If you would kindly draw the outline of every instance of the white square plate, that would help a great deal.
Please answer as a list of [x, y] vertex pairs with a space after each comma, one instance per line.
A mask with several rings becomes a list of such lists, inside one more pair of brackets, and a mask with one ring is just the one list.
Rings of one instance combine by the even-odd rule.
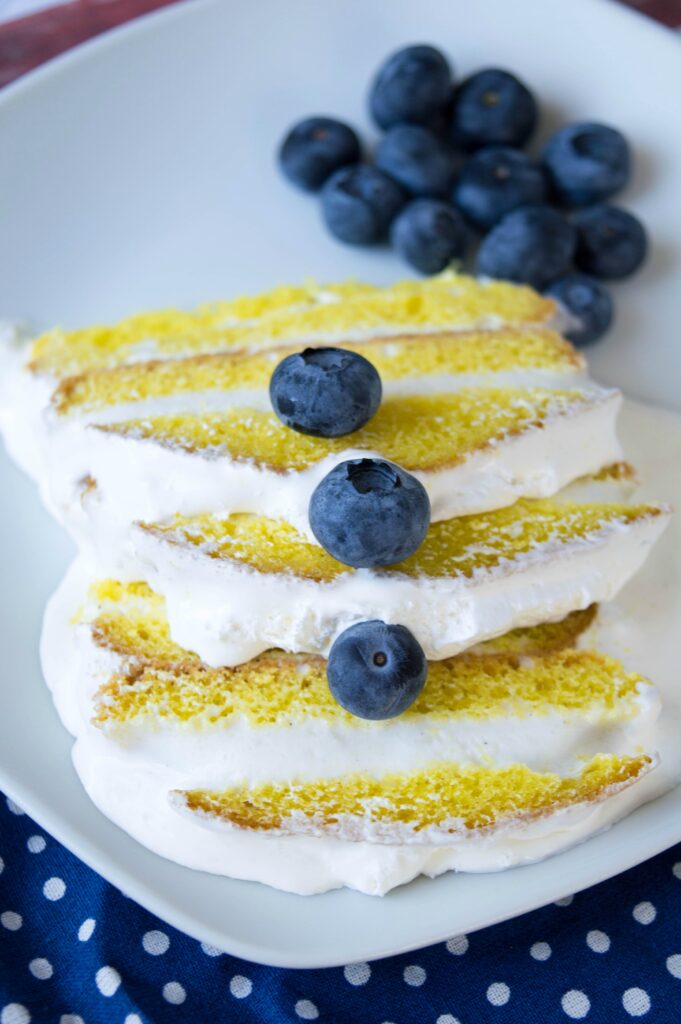
[[[605, 0], [572, 0], [551, 4], [525, 0], [391, 0], [264, 0], [249, 4], [194, 0], [117, 30], [47, 65], [0, 93], [0, 315], [71, 326], [163, 304], [190, 304], [312, 275], [326, 281], [352, 275], [383, 283], [406, 273], [389, 252], [343, 248], [325, 236], [316, 203], [281, 182], [273, 162], [274, 148], [287, 125], [307, 113], [330, 113], [351, 119], [372, 139], [363, 104], [369, 77], [387, 52], [406, 42], [432, 41], [448, 51], [460, 75], [485, 65], [509, 66], [529, 82], [544, 105], [543, 134], [559, 119], [602, 119], [621, 127], [635, 144], [637, 175], [627, 197], [651, 228], [653, 253], [643, 273], [617, 290], [618, 326], [592, 354], [596, 374], [640, 397], [681, 410], [681, 347], [678, 343], [681, 138], [677, 130], [681, 75], [681, 46], [672, 34]], [[388, 955], [511, 917], [613, 875], [681, 839], [681, 788], [646, 806], [601, 836], [544, 863], [495, 875], [422, 879], [379, 900], [345, 891], [305, 898], [187, 870], [150, 854], [100, 815], [82, 792], [69, 759], [70, 739], [58, 721], [38, 668], [37, 645], [42, 607], [68, 560], [69, 544], [40, 507], [33, 487], [3, 458], [0, 467], [0, 637], [4, 654], [0, 693], [0, 785], [59, 840], [130, 896], [178, 928], [247, 959], [283, 966], [314, 967]]]

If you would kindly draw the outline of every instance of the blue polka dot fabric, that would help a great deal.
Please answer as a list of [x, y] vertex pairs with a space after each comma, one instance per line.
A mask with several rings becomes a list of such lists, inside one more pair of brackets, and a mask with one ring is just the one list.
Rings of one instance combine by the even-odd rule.
[[0, 797], [0, 1024], [299, 1024], [302, 1020], [346, 1024], [560, 1024], [582, 1019], [590, 1024], [616, 1024], [640, 1019], [648, 1024], [681, 1024], [681, 845], [610, 881], [522, 917], [468, 936], [458, 934], [445, 943], [381, 961], [315, 971], [280, 970], [245, 962], [183, 935], [133, 903], [65, 850], [10, 801]]

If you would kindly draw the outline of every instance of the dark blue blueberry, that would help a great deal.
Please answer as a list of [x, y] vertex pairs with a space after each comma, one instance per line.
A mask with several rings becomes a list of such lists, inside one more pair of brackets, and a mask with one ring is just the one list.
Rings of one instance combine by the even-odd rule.
[[270, 399], [276, 415], [287, 426], [299, 432], [321, 437], [339, 437], [358, 430], [374, 415], [380, 405], [382, 390], [380, 377], [374, 366], [360, 354], [337, 348], [308, 348], [299, 353], [289, 355], [276, 367], [270, 382]]
[[452, 261], [464, 258], [467, 242], [467, 230], [461, 214], [449, 203], [433, 199], [415, 199], [406, 205], [393, 222], [390, 237], [395, 250], [414, 268], [423, 274], [434, 274], [444, 270]]
[[440, 51], [429, 45], [413, 45], [400, 50], [392, 55], [379, 69], [372, 83], [369, 96], [370, 111], [377, 124], [385, 130], [399, 123], [427, 124], [449, 102], [452, 91], [452, 72], [446, 59]]
[[597, 277], [607, 279], [620, 279], [628, 276], [637, 270], [644, 260], [647, 252], [647, 237], [644, 227], [638, 219], [626, 210], [612, 206], [600, 205], [579, 210], [571, 219], [578, 232], [576, 263], [581, 269]]
[[448, 197], [457, 170], [457, 158], [451, 146], [428, 129], [418, 125], [403, 124], [394, 127], [388, 131], [379, 145], [376, 154], [376, 165], [401, 185], [406, 191], [415, 196]]
[[310, 117], [294, 125], [285, 138], [279, 150], [279, 161], [283, 172], [289, 180], [299, 187], [311, 191], [317, 191], [334, 171], [344, 166], [357, 162], [361, 156], [359, 139], [353, 129], [345, 123], [326, 117]]
[[573, 273], [550, 285], [546, 293], [559, 301], [577, 323], [566, 332], [566, 337], [578, 347], [587, 346], [595, 342], [608, 330], [613, 318], [613, 304], [609, 293], [599, 282], [583, 274]]
[[368, 244], [383, 240], [387, 234], [390, 223], [406, 200], [406, 195], [398, 184], [376, 167], [362, 162], [338, 170], [324, 185], [322, 191], [322, 209], [325, 222], [331, 233], [341, 241], [351, 244]]
[[341, 562], [357, 568], [387, 566], [405, 559], [419, 547], [425, 537], [430, 521], [430, 503], [426, 490], [417, 479], [398, 466], [378, 459], [364, 458], [342, 462], [329, 472], [315, 489], [310, 500], [309, 519], [313, 534], [326, 551]]
[[506, 71], [492, 68], [480, 71], [462, 81], [455, 92], [451, 124], [452, 137], [455, 144], [462, 149], [471, 150], [490, 145], [522, 146], [533, 132], [537, 119], [537, 108], [535, 100], [528, 89], [517, 77]]
[[597, 203], [611, 196], [626, 185], [630, 177], [631, 161], [628, 143], [619, 131], [611, 127], [596, 123], [585, 122], [566, 125], [556, 132], [545, 145], [542, 158], [556, 197], [564, 204], [570, 206], [581, 206]]
[[422, 690], [426, 680], [428, 667], [423, 649], [410, 631], [402, 625], [389, 625], [379, 620], [370, 620], [351, 626], [338, 636], [331, 648], [327, 664], [327, 676], [331, 692], [336, 701], [352, 715], [369, 720], [383, 720], [399, 716], [412, 705]]
[[477, 257], [476, 270], [479, 275], [527, 284], [541, 290], [550, 282], [564, 275], [570, 267], [576, 246], [577, 235], [576, 230], [561, 213], [547, 206], [530, 206], [518, 209], [506, 215], [482, 241]]
[[546, 182], [543, 170], [522, 152], [512, 148], [495, 146], [482, 149], [473, 154], [463, 166], [453, 192], [453, 200], [469, 221], [481, 230], [486, 231], [508, 213], [521, 206], [541, 204], [546, 200]]

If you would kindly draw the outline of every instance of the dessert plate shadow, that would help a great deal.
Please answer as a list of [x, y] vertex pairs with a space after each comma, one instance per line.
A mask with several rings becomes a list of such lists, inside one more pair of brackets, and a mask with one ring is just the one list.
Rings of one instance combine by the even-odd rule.
[[[383, 283], [407, 273], [390, 252], [346, 249], [324, 234], [316, 201], [291, 190], [277, 175], [272, 153], [285, 126], [308, 112], [329, 112], [353, 120], [372, 141], [364, 109], [365, 86], [381, 58], [402, 43], [432, 40], [449, 52], [459, 75], [489, 63], [510, 67], [531, 83], [546, 111], [543, 132], [559, 120], [590, 118], [610, 121], [625, 130], [639, 155], [637, 175], [623, 202], [630, 202], [650, 227], [654, 251], [643, 273], [615, 291], [619, 323], [591, 358], [596, 376], [650, 402], [680, 410], [681, 350], [672, 327], [678, 319], [681, 137], [671, 131], [681, 86], [681, 47], [674, 35], [613, 4], [576, 0], [559, 5], [479, 0], [473, 12], [462, 0], [397, 0], [388, 6], [380, 0], [290, 0], [283, 19], [277, 0], [248, 5], [193, 0], [121, 28], [48, 64], [0, 93], [0, 187], [3, 246], [0, 255], [0, 317], [25, 319], [36, 326], [103, 320], [162, 304], [190, 304], [312, 275], [324, 280], [353, 276]], [[38, 642], [42, 609], [71, 556], [70, 543], [40, 505], [35, 487], [0, 456], [0, 634], [4, 655], [0, 679], [0, 786], [42, 826], [128, 895], [186, 933], [247, 959], [280, 966], [317, 967], [387, 956], [509, 918], [606, 878], [681, 840], [681, 789], [672, 790], [603, 834], [549, 861], [499, 874], [421, 879], [378, 900], [345, 891], [305, 898], [184, 869], [146, 851], [97, 812], [81, 788], [70, 761], [71, 739], [59, 723], [39, 671]], [[623, 424], [629, 457], [646, 462], [647, 493], [670, 500], [665, 475], [681, 463], [681, 417], [632, 407]], [[645, 571], [649, 582], [665, 571], [664, 634], [650, 638], [652, 664], [639, 664], [670, 693], [674, 683], [672, 637], [681, 627], [678, 578], [665, 569], [681, 546], [680, 527], [674, 523]], [[638, 74], [630, 76], [634, 52]]]

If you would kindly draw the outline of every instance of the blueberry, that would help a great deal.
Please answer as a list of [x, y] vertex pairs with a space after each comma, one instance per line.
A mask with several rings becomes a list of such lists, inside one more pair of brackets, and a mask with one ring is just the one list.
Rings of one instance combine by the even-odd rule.
[[534, 98], [523, 82], [507, 71], [493, 68], [480, 71], [461, 82], [455, 93], [451, 124], [452, 138], [457, 146], [467, 151], [489, 145], [523, 146], [533, 132], [537, 119], [537, 107]]
[[424, 274], [434, 274], [444, 270], [453, 260], [464, 258], [467, 241], [467, 231], [462, 216], [452, 205], [436, 199], [415, 199], [406, 205], [393, 222], [390, 235], [391, 241], [397, 252], [414, 268]]
[[456, 173], [457, 163], [455, 154], [450, 145], [422, 126], [403, 124], [391, 128], [378, 146], [376, 157], [377, 166], [396, 181], [408, 192], [415, 196], [448, 197]]
[[270, 399], [275, 413], [285, 425], [299, 432], [320, 437], [339, 437], [360, 429], [376, 412], [380, 404], [382, 391], [380, 376], [374, 366], [360, 354], [337, 348], [308, 348], [299, 353], [289, 355], [276, 367], [270, 382]]
[[613, 128], [602, 124], [587, 122], [570, 124], [557, 131], [545, 145], [542, 156], [544, 164], [557, 198], [567, 206], [588, 205], [599, 202], [611, 196], [625, 186], [630, 177], [631, 161], [628, 144], [620, 132]]
[[607, 279], [620, 279], [628, 276], [638, 269], [645, 258], [647, 250], [647, 238], [645, 230], [640, 221], [630, 213], [614, 206], [600, 205], [579, 210], [571, 219], [578, 232], [576, 263], [581, 269], [597, 277]]
[[551, 285], [546, 293], [559, 301], [567, 311], [578, 323], [566, 332], [566, 337], [578, 347], [590, 345], [599, 339], [608, 330], [613, 318], [613, 306], [611, 297], [605, 288], [596, 280], [580, 273], [571, 273]]
[[339, 169], [324, 185], [322, 191], [322, 211], [327, 226], [332, 234], [342, 241], [351, 244], [368, 244], [385, 239], [391, 221], [407, 198], [401, 187], [379, 169], [363, 162]]
[[279, 150], [279, 160], [282, 171], [292, 183], [311, 192], [318, 190], [334, 171], [346, 165], [357, 162], [360, 158], [360, 144], [356, 132], [345, 123], [329, 117], [310, 117], [294, 125], [287, 134]]
[[514, 211], [506, 215], [483, 240], [478, 252], [476, 268], [479, 275], [529, 284], [539, 289], [565, 274], [569, 269], [576, 246], [577, 235], [576, 230], [561, 213], [547, 206], [527, 206]]
[[385, 130], [399, 123], [427, 124], [449, 102], [452, 91], [452, 72], [446, 59], [440, 51], [429, 45], [413, 45], [397, 51], [380, 67], [372, 83], [369, 96], [370, 111], [377, 124]]
[[512, 148], [496, 146], [481, 149], [472, 155], [463, 166], [453, 192], [453, 200], [469, 221], [481, 230], [486, 231], [508, 213], [521, 206], [544, 203], [546, 196], [546, 181], [542, 169], [523, 153]]
[[313, 534], [326, 551], [341, 562], [357, 568], [387, 566], [405, 559], [419, 547], [425, 537], [430, 521], [430, 503], [426, 490], [416, 478], [394, 464], [370, 457], [341, 462], [326, 475], [313, 492], [309, 508], [309, 519]]
[[402, 625], [389, 625], [379, 620], [370, 620], [351, 626], [338, 636], [331, 648], [327, 664], [327, 674], [330, 690], [336, 701], [352, 715], [369, 720], [383, 720], [399, 716], [412, 705], [422, 690], [426, 680], [428, 667], [423, 649], [410, 631]]

